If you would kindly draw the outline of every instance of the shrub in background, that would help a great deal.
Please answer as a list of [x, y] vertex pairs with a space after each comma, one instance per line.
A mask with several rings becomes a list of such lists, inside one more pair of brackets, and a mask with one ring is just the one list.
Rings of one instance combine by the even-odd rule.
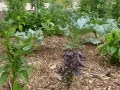
[[90, 14], [96, 17], [101, 17], [99, 18], [103, 17], [104, 17], [104, 16], [106, 12], [105, 13], [106, 1], [108, 0], [81, 0], [80, 3], [80, 10], [79, 8], [80, 12], [84, 12], [85, 13]]

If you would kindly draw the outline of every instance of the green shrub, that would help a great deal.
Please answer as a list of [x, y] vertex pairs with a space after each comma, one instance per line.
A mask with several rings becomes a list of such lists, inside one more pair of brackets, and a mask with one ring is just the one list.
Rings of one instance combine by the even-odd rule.
[[120, 16], [120, 0], [116, 0], [112, 3], [115, 3], [113, 4], [112, 15], [114, 19], [115, 17], [116, 21]]
[[100, 17], [101, 18], [102, 16], [103, 18], [106, 12], [105, 9], [106, 5], [106, 1], [108, 0], [81, 0], [80, 5], [80, 12], [82, 12], [93, 15], [93, 16]]
[[113, 31], [112, 31], [106, 35], [105, 36], [105, 40], [103, 44], [99, 46], [100, 50], [100, 52], [104, 54], [105, 55], [109, 55], [111, 57], [111, 61], [110, 59], [111, 63], [120, 63], [120, 30], [115, 30]]
[[59, 26], [64, 27], [66, 27], [71, 21], [71, 11], [67, 11], [62, 5], [55, 2], [54, 2], [50, 3], [50, 4], [49, 8], [45, 8], [43, 7], [39, 8], [39, 13], [38, 11], [39, 15], [38, 16], [41, 20], [41, 26], [42, 24], [44, 34], [49, 36], [58, 35], [56, 36], [63, 35], [63, 31], [61, 30], [60, 30]]
[[18, 15], [19, 16], [23, 16], [26, 10], [25, 11], [26, 0], [6, 0], [6, 1], [8, 8], [7, 17], [6, 18], [16, 19]]

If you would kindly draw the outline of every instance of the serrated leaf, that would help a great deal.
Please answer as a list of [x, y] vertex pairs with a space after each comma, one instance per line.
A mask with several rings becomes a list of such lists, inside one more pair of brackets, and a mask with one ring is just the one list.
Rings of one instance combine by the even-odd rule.
[[118, 49], [114, 46], [112, 46], [111, 49], [111, 54], [114, 54], [117, 50]]
[[13, 86], [13, 90], [22, 90], [20, 88], [20, 84], [16, 81], [14, 81]]
[[9, 74], [9, 72], [3, 72], [0, 78], [0, 86], [4, 85], [8, 78]]
[[26, 70], [22, 70], [20, 73], [22, 80], [28, 83], [29, 81], [29, 79], [28, 74]]

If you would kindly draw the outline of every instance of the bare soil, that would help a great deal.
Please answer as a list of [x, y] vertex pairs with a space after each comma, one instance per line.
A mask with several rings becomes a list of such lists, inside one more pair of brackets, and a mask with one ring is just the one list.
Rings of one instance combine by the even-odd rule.
[[[61, 77], [57, 72], [57, 71], [61, 64], [63, 59], [62, 60], [63, 48], [66, 43], [67, 41], [68, 40], [64, 37], [59, 37], [53, 36], [55, 37], [49, 37], [45, 39], [45, 41], [44, 45], [37, 47], [37, 48], [32, 55], [28, 56], [28, 58], [29, 64], [33, 65], [34, 68], [32, 74], [31, 72], [30, 80], [30, 84], [28, 85], [30, 89], [31, 90], [67, 90], [64, 83], [61, 82]], [[81, 52], [85, 55], [86, 59], [85, 68], [81, 71], [81, 75], [75, 77], [71, 86], [69, 90], [120, 90], [120, 67], [109, 65], [111, 64], [107, 63], [107, 59], [103, 56], [98, 53], [95, 45], [87, 44], [85, 48], [81, 49], [76, 49], [76, 50]], [[1, 50], [0, 51], [4, 53], [5, 52], [4, 47], [0, 47]], [[5, 90], [10, 90], [8, 89], [7, 89]]]

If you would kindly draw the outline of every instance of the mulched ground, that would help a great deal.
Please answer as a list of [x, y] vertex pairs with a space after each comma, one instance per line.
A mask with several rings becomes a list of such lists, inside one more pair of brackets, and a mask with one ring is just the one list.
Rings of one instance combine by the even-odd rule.
[[[31, 90], [66, 90], [65, 84], [61, 82], [61, 78], [57, 72], [58, 67], [59, 68], [62, 61], [63, 48], [66, 42], [67, 42], [66, 38], [62, 37], [49, 37], [45, 39], [45, 44], [41, 47], [40, 47], [35, 51], [33, 55], [28, 58], [29, 62], [30, 60], [29, 64], [32, 64], [35, 68], [30, 79], [30, 85]], [[86, 67], [81, 71], [81, 75], [75, 78], [69, 90], [120, 90], [120, 67], [113, 66], [109, 64], [106, 62], [106, 58], [102, 56], [97, 52], [96, 47], [96, 46], [88, 44], [85, 48], [76, 50], [79, 51], [80, 51], [85, 55], [86, 59]]]
[[[33, 72], [31, 73], [30, 80], [30, 84], [28, 85], [30, 88], [30, 90], [67, 90], [64, 84], [64, 83], [61, 82], [61, 78], [57, 71], [61, 64], [63, 59], [62, 58], [63, 50], [65, 43], [66, 45], [67, 39], [64, 37], [57, 37], [53, 36], [55, 37], [49, 37], [45, 39], [45, 41], [44, 45], [38, 47], [31, 56], [28, 56], [29, 65], [30, 64], [34, 66]], [[85, 48], [81, 49], [77, 49], [77, 51], [79, 51], [83, 53], [85, 55], [86, 59], [85, 68], [81, 71], [81, 75], [75, 78], [69, 90], [120, 90], [120, 67], [113, 66], [108, 63], [107, 62], [106, 58], [102, 56], [98, 53], [95, 45], [93, 45], [87, 44]], [[5, 53], [5, 49], [4, 48], [1, 44], [1, 42], [0, 43], [0, 53]], [[0, 19], [3, 19], [4, 15], [4, 13], [2, 12], [0, 12]], [[8, 90], [10, 89], [6, 89], [0, 88], [0, 90]], [[2, 41], [1, 39], [0, 40], [1, 41]]]
[[[32, 55], [28, 56], [28, 58], [29, 64], [33, 65], [34, 68], [32, 74], [31, 72], [30, 80], [30, 84], [28, 85], [30, 89], [31, 90], [67, 90], [64, 83], [61, 82], [61, 78], [57, 71], [61, 64], [63, 59], [62, 58], [63, 50], [65, 43], [66, 45], [67, 39], [64, 37], [59, 37], [53, 36], [55, 37], [49, 37], [45, 39], [45, 41], [44, 45], [37, 47], [37, 48]], [[86, 59], [85, 68], [81, 71], [81, 75], [74, 78], [74, 80], [69, 90], [120, 90], [120, 67], [113, 66], [106, 62], [106, 59], [97, 52], [96, 47], [96, 46], [88, 44], [85, 48], [81, 49], [77, 49], [77, 51], [80, 51], [85, 55]], [[3, 47], [0, 42], [0, 52], [3, 52], [4, 54], [5, 50], [4, 47]], [[8, 89], [0, 89], [3, 90], [10, 90]]]

